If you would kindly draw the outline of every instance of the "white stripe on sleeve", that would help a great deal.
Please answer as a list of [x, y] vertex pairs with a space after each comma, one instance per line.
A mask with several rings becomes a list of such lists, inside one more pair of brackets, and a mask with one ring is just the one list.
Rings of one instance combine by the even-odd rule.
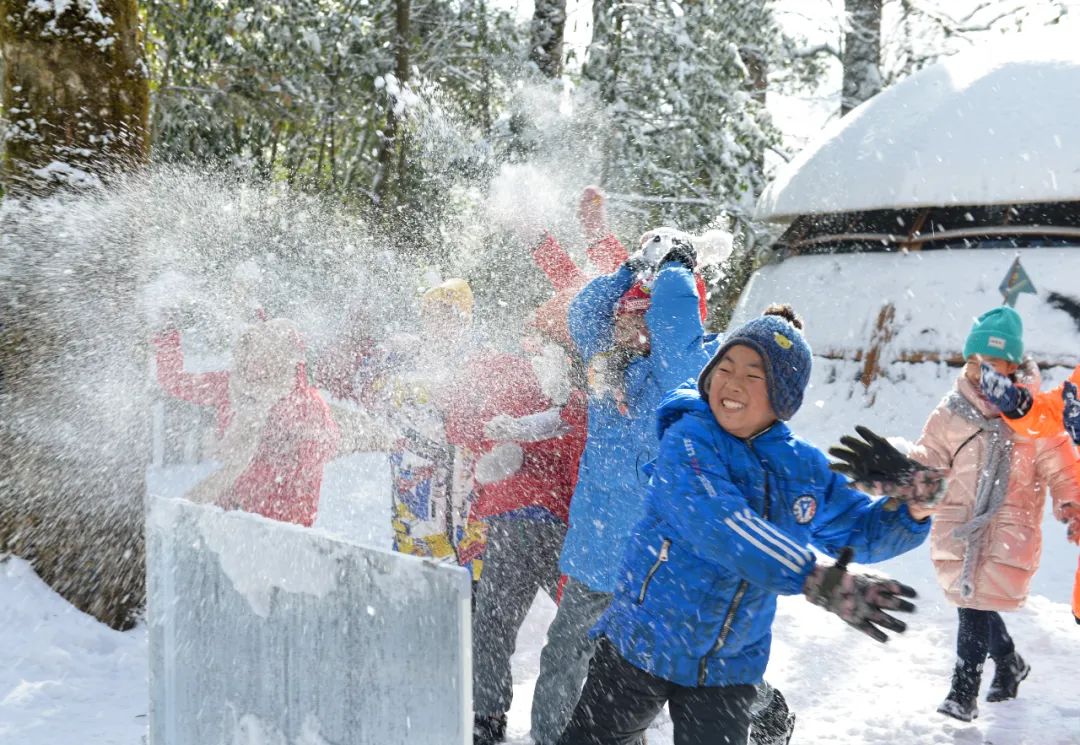
[[781, 564], [797, 573], [801, 573], [803, 567], [794, 563], [787, 557], [778, 553], [771, 548], [762, 543], [744, 530], [730, 517], [724, 519], [724, 522], [727, 526], [749, 543], [757, 548]]
[[749, 510], [749, 508], [735, 514], [736, 518], [781, 549], [785, 551], [796, 560], [803, 564], [813, 558], [807, 548], [796, 543], [788, 536], [771, 524], [763, 520]]

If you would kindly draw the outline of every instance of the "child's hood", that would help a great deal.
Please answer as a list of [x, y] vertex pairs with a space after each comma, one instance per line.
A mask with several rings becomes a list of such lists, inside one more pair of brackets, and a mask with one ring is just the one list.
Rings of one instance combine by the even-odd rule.
[[667, 429], [686, 414], [690, 412], [697, 412], [712, 415], [708, 403], [701, 398], [697, 388], [696, 379], [689, 379], [677, 388], [668, 393], [661, 402], [657, 410], [657, 439], [662, 439]]

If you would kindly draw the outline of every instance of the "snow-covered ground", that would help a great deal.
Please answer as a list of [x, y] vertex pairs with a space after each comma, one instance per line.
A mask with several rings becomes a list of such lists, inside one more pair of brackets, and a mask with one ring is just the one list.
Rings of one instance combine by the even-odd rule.
[[[768, 679], [782, 689], [798, 715], [796, 745], [825, 743], [939, 745], [1074, 745], [1080, 742], [1080, 683], [1075, 672], [1080, 653], [1080, 628], [1073, 623], [1068, 603], [1077, 552], [1048, 513], [1044, 525], [1043, 561], [1026, 608], [1006, 618], [1019, 650], [1034, 668], [1017, 701], [980, 705], [980, 718], [968, 726], [936, 714], [934, 709], [947, 690], [955, 638], [955, 611], [939, 594], [925, 547], [879, 567], [919, 589], [921, 602], [906, 635], [879, 646], [798, 597], [781, 600]], [[147, 694], [146, 631], [114, 632], [75, 610], [42, 584], [26, 563], [13, 557], [0, 565], [0, 643], [8, 663], [0, 667], [0, 742], [27, 745], [141, 745], [146, 728]], [[873, 408], [865, 408], [855, 364], [818, 360], [804, 410], [794, 419], [793, 428], [825, 447], [860, 422], [881, 432], [915, 438], [925, 416], [951, 383], [953, 371], [937, 364], [893, 365], [890, 381], [881, 381]], [[377, 455], [359, 455], [337, 461], [328, 469], [319, 528], [361, 541], [380, 543], [388, 538], [385, 460]], [[545, 629], [554, 614], [554, 604], [540, 595], [519, 635], [514, 667], [516, 686], [509, 730], [510, 745], [528, 745], [528, 713]], [[150, 473], [152, 492], [181, 491], [206, 471], [192, 469]], [[662, 720], [649, 735], [651, 745], [671, 744], [670, 724]], [[1048, 376], [1053, 383], [1067, 371], [1058, 368]]]

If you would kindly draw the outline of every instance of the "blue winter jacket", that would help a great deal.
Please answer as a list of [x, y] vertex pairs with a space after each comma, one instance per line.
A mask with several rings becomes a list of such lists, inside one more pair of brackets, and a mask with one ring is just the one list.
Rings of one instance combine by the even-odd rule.
[[[631, 531], [643, 515], [647, 480], [643, 467], [656, 457], [655, 410], [664, 395], [701, 370], [717, 347], [715, 336], [704, 337], [693, 275], [680, 264], [671, 261], [662, 267], [653, 283], [651, 303], [645, 317], [650, 336], [651, 353], [628, 364], [624, 375], [627, 414], [620, 413], [612, 396], [589, 394], [587, 439], [570, 508], [569, 526], [560, 560], [561, 571], [598, 592], [613, 592], [616, 583], [617, 569]], [[634, 273], [623, 267], [614, 273], [594, 278], [571, 303], [568, 318], [570, 331], [585, 363], [612, 348], [615, 304], [634, 282]]]
[[636, 527], [621, 566], [613, 603], [592, 632], [608, 636], [628, 663], [682, 686], [720, 686], [759, 683], [767, 666], [777, 595], [799, 593], [816, 562], [808, 543], [835, 557], [844, 546], [852, 546], [858, 563], [879, 562], [919, 546], [929, 532], [931, 522], [918, 523], [904, 507], [894, 511], [884, 510], [884, 499], [875, 500], [851, 487], [846, 479], [830, 471], [824, 453], [794, 435], [782, 421], [747, 441], [731, 435], [721, 428], [697, 390], [694, 380], [667, 396], [659, 411], [660, 453], [648, 492], [646, 515]]

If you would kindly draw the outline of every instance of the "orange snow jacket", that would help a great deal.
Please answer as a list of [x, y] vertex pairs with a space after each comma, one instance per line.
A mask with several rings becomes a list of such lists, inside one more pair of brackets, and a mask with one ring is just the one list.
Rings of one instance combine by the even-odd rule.
[[[1063, 430], [1063, 383], [1050, 390], [1041, 392], [1036, 388], [1032, 389], [1032, 404], [1030, 410], [1022, 417], [1015, 419], [1003, 418], [1010, 428], [1022, 436], [1038, 438], [1060, 434]], [[1080, 388], [1080, 365], [1070, 374], [1069, 381]]]
[[[1059, 434], [1063, 431], [1063, 383], [1050, 390], [1040, 392], [1036, 387], [1032, 392], [1032, 406], [1024, 416], [1014, 419], [1003, 417], [1004, 421], [1019, 435], [1038, 438], [1049, 437]], [[1074, 582], [1072, 601], [1072, 612], [1077, 623], [1080, 624], [1080, 560]], [[1070, 374], [1069, 381], [1080, 388], [1080, 365]], [[1080, 465], [1078, 465], [1078, 479], [1080, 479]]]
[[1078, 565], [1074, 583], [1072, 603], [1072, 611], [1077, 624], [1080, 624], [1080, 560], [1078, 560]]

